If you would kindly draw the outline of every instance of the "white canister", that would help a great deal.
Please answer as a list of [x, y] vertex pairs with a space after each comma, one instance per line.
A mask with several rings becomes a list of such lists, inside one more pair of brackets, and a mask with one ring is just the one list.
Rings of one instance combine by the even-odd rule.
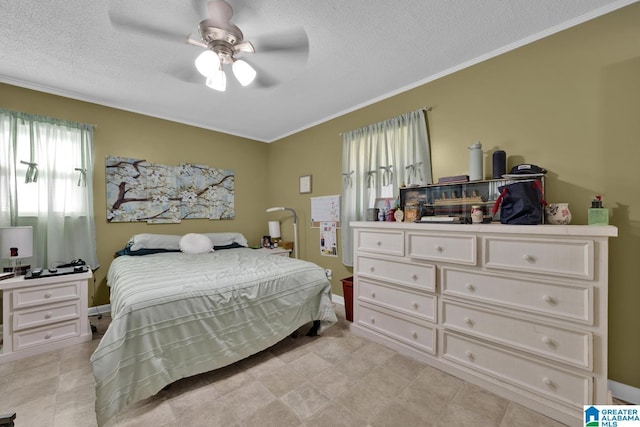
[[470, 151], [469, 164], [469, 180], [472, 181], [483, 180], [483, 157], [482, 146], [479, 141], [468, 147]]
[[472, 223], [482, 223], [483, 221], [483, 211], [481, 206], [479, 205], [473, 205], [471, 208], [471, 217]]

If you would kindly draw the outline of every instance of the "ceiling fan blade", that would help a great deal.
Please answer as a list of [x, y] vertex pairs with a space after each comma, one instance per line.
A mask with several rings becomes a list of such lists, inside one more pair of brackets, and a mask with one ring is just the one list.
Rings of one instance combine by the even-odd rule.
[[238, 44], [234, 46], [234, 51], [237, 53], [255, 53], [255, 49], [251, 42], [246, 41]]
[[155, 26], [147, 22], [143, 22], [132, 19], [129, 17], [109, 12], [109, 19], [113, 27], [119, 30], [151, 37], [172, 42], [177, 43], [184, 39], [184, 34], [177, 31], [174, 31], [163, 26]]
[[270, 88], [275, 86], [279, 84], [279, 81], [265, 70], [265, 68], [255, 64], [255, 61], [250, 62], [249, 60], [244, 60], [247, 62], [255, 69], [256, 73], [256, 77], [250, 86], [260, 88]]
[[201, 47], [206, 49], [209, 47], [203, 41], [195, 39], [191, 36], [189, 36], [187, 40], [187, 43], [195, 46]]
[[302, 27], [297, 29], [289, 30], [262, 36], [255, 38], [254, 43], [255, 49], [257, 53], [274, 53], [294, 56], [301, 60], [307, 60], [309, 49], [309, 42], [306, 32]]
[[211, 0], [208, 4], [208, 14], [209, 18], [218, 21], [229, 22], [233, 16], [233, 9], [230, 4], [223, 0]]

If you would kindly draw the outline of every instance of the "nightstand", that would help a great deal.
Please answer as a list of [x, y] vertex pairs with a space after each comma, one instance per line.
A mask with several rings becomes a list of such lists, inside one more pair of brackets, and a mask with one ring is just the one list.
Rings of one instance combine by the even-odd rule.
[[22, 276], [0, 281], [3, 303], [2, 336], [3, 341], [0, 356], [0, 364], [72, 345], [93, 340], [88, 318], [88, 282], [93, 276], [91, 270], [87, 272], [44, 277], [35, 279], [26, 279]]
[[264, 252], [265, 252], [271, 255], [289, 257], [291, 252], [291, 249], [287, 249], [278, 247], [272, 249], [268, 248], [261, 248], [257, 250]]

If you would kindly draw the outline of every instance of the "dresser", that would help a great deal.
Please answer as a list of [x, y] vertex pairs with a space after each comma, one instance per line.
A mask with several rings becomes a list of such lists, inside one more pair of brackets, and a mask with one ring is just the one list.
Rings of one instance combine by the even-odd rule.
[[511, 225], [495, 224], [431, 224], [380, 222], [353, 222], [354, 238], [354, 321], [351, 328], [355, 332], [564, 423], [574, 425], [582, 418], [583, 404], [608, 404], [607, 370], [608, 239], [617, 235], [617, 228], [610, 226]]
[[75, 344], [93, 340], [88, 318], [88, 280], [92, 278], [92, 271], [86, 272], [24, 280], [24, 276], [0, 281], [0, 289], [2, 293], [3, 314], [2, 319], [2, 350], [0, 354], [0, 363], [8, 362]]

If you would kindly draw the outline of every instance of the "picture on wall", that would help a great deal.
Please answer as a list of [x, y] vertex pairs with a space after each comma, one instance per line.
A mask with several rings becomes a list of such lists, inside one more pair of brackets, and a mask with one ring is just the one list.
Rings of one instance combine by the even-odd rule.
[[234, 174], [232, 170], [218, 169], [203, 165], [182, 164], [173, 166], [154, 164], [144, 160], [110, 156], [106, 156], [106, 170], [107, 222], [132, 222], [145, 221], [149, 223], [178, 223], [185, 219], [234, 219]]

